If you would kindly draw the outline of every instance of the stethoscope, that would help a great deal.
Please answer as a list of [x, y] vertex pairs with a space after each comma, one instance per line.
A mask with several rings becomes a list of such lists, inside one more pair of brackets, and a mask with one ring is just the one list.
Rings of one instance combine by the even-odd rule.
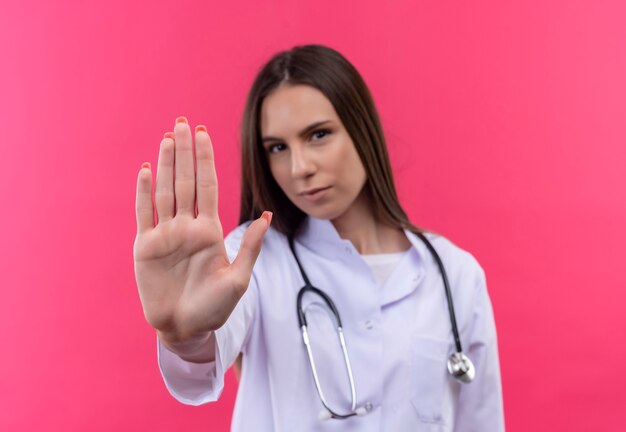
[[[361, 407], [356, 408], [356, 393], [352, 371], [344, 337], [341, 319], [338, 311], [334, 303], [329, 296], [320, 289], [313, 286], [310, 281], [299, 260], [295, 251], [293, 235], [288, 237], [289, 245], [302, 275], [305, 285], [299, 290], [297, 298], [297, 313], [303, 341], [307, 351], [310, 366], [312, 371], [315, 384], [319, 397], [326, 410], [320, 413], [320, 419], [324, 420], [332, 418], [339, 419], [345, 419], [355, 415], [361, 416], [366, 414], [372, 409], [372, 405], [368, 403]], [[345, 362], [351, 390], [351, 412], [347, 414], [340, 414], [334, 411], [329, 407], [321, 387], [316, 368], [308, 333], [306, 316], [302, 308], [302, 298], [306, 292], [314, 293], [323, 299], [336, 318], [338, 335]], [[445, 289], [448, 308], [455, 344], [456, 351], [449, 356], [447, 363], [447, 368], [450, 375], [462, 383], [469, 383], [475, 378], [475, 368], [470, 359], [463, 353], [456, 321], [451, 292], [443, 263], [438, 254], [428, 239], [420, 232], [414, 233], [424, 242], [436, 261], [442, 276]]]

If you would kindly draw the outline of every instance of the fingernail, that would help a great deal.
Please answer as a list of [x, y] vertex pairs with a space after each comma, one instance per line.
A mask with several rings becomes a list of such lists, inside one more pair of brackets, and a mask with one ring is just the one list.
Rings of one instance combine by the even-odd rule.
[[174, 133], [172, 132], [167, 132], [165, 133], [164, 134], [164, 138], [169, 138], [174, 139]]
[[272, 223], [271, 222], [273, 214], [272, 212], [268, 211], [264, 211], [261, 217], [262, 217], [267, 220], [268, 226]]
[[187, 118], [185, 116], [181, 116], [177, 118], [176, 119], [176, 124], [180, 123], [184, 123], [188, 124]]
[[150, 162], [145, 162], [142, 164], [142, 168], [146, 168], [151, 169], [151, 165]]
[[207, 128], [203, 125], [197, 125], [195, 128], [195, 132], [197, 133], [198, 131], [202, 131], [207, 132]]

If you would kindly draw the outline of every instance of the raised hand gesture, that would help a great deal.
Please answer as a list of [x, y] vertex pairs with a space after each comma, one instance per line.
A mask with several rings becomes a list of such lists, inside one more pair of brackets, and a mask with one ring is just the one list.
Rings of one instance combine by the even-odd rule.
[[160, 145], [154, 200], [158, 220], [155, 224], [152, 196], [152, 177], [149, 164], [144, 164], [138, 175], [136, 198], [137, 235], [134, 244], [134, 266], [136, 280], [145, 317], [149, 324], [159, 331], [159, 338], [173, 343], [202, 339], [223, 325], [248, 287], [254, 265], [261, 249], [263, 238], [270, 224], [272, 213], [266, 212], [249, 226], [243, 237], [237, 257], [231, 264], [226, 252], [222, 227], [218, 215], [218, 186], [211, 140], [205, 127], [200, 125], [195, 128], [195, 163], [191, 130], [185, 117], [178, 117], [173, 133], [166, 133]]

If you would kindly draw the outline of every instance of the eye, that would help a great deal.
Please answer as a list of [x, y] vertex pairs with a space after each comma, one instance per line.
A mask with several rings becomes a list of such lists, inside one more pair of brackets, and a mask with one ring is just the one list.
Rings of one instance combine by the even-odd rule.
[[[311, 134], [311, 136], [317, 136], [321, 139], [330, 134], [330, 130], [326, 129], [318, 129]], [[324, 134], [320, 137], [319, 135], [316, 134], [321, 134], [319, 133]]]
[[273, 144], [268, 147], [267, 151], [270, 153], [276, 153], [281, 151], [285, 145], [283, 143], [279, 143], [277, 144]]

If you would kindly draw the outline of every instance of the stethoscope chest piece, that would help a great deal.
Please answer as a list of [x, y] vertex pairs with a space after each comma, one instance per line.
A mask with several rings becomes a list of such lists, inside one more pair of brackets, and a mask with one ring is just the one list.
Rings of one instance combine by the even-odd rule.
[[448, 357], [447, 367], [449, 372], [454, 378], [463, 383], [469, 383], [474, 379], [475, 375], [475, 369], [473, 364], [471, 360], [462, 352], [455, 352]]

